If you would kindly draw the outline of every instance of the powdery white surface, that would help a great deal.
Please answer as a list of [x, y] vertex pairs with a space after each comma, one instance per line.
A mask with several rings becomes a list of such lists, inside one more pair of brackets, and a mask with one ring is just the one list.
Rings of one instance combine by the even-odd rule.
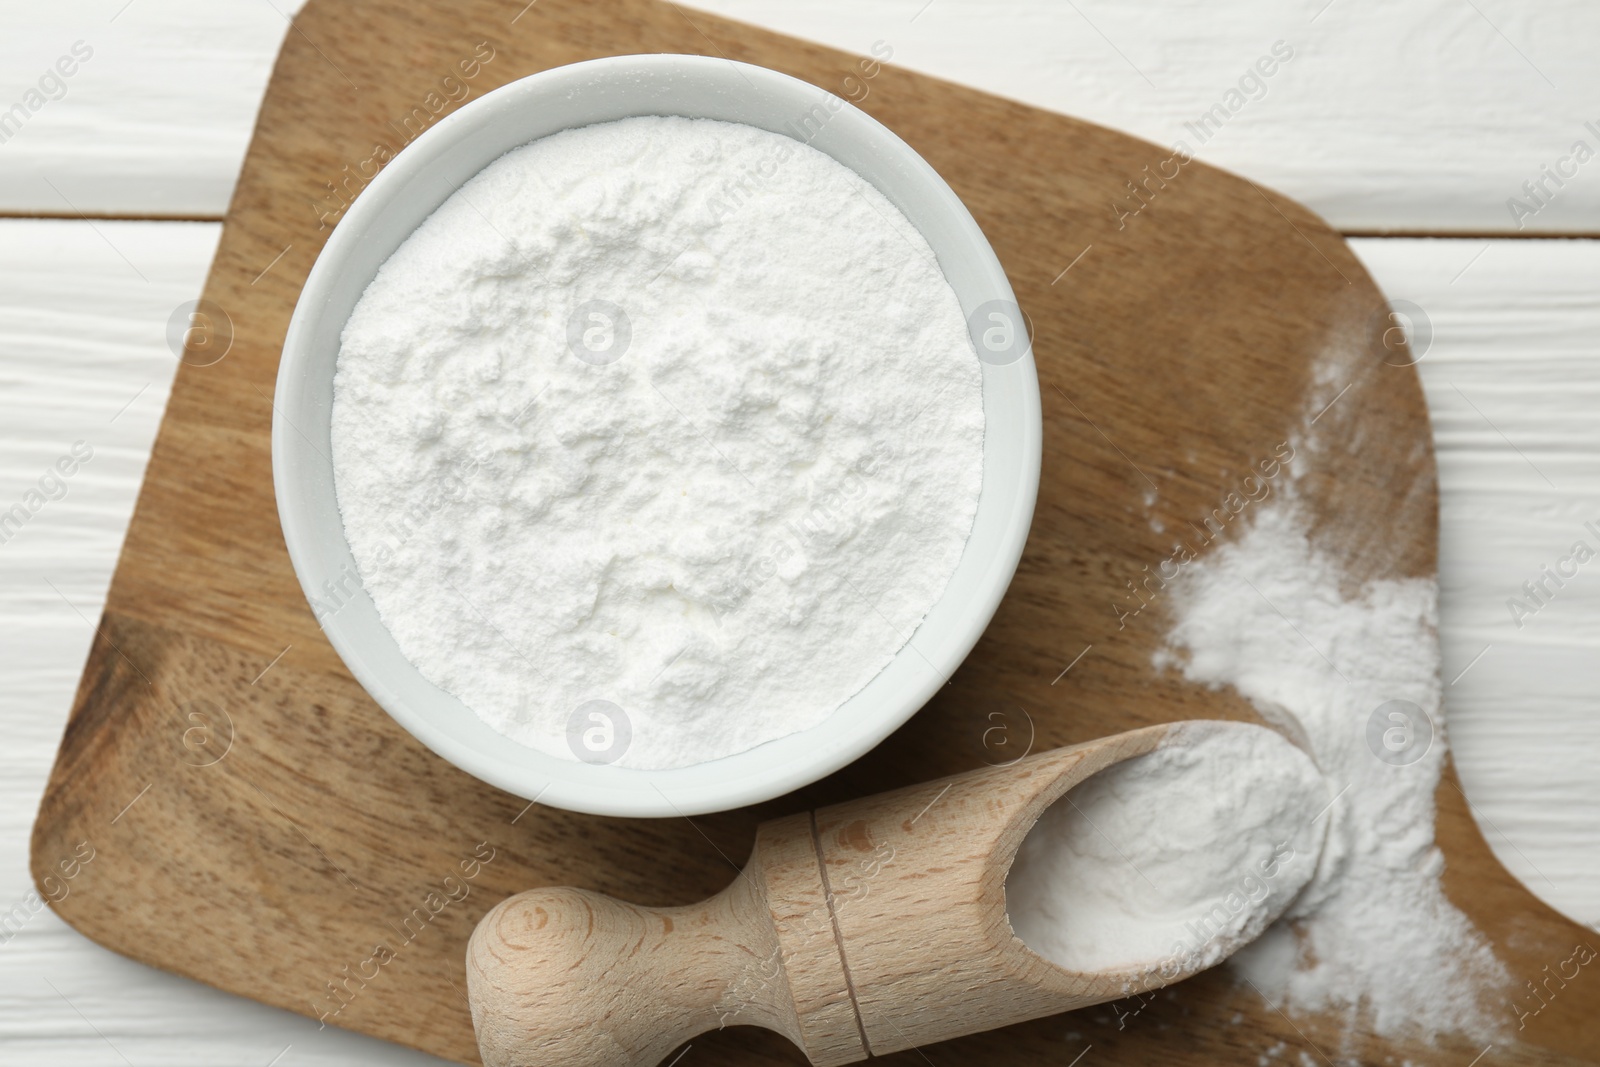
[[[344, 328], [331, 423], [339, 507], [362, 580], [402, 650], [428, 680], [459, 697], [497, 731], [555, 757], [575, 758], [568, 718], [590, 699], [614, 702], [632, 726], [619, 766], [673, 768], [739, 752], [822, 721], [887, 665], [943, 591], [969, 537], [982, 478], [981, 372], [960, 307], [926, 242], [878, 191], [832, 159], [785, 136], [712, 120], [646, 117], [567, 131], [512, 151], [462, 186], [391, 256]], [[568, 346], [575, 316], [580, 344], [595, 363]], [[590, 315], [597, 299], [621, 309]]]
[[[1436, 636], [1436, 583], [1422, 579], [1376, 581], [1346, 597], [1340, 566], [1312, 543], [1293, 486], [1258, 507], [1243, 534], [1188, 566], [1170, 587], [1175, 621], [1157, 664], [1178, 667], [1189, 680], [1236, 689], [1268, 719], [1307, 746], [1338, 798], [1329, 811], [1327, 839], [1315, 876], [1281, 922], [1233, 958], [1239, 973], [1275, 1002], [1294, 1010], [1344, 1012], [1351, 1033], [1359, 1022], [1381, 1034], [1459, 1032], [1489, 1038], [1499, 1029], [1487, 1013], [1492, 994], [1510, 980], [1485, 939], [1444, 896], [1439, 879], [1444, 860], [1434, 841], [1434, 796], [1445, 751]], [[1432, 744], [1412, 763], [1397, 766], [1379, 759], [1368, 740], [1369, 718], [1393, 699], [1410, 701], [1428, 717], [1435, 731]]]
[[1323, 778], [1307, 755], [1274, 731], [1250, 724], [1203, 721], [1176, 725], [1159, 749], [1098, 772], [1049, 807], [1024, 839], [1006, 883], [1008, 911], [1014, 932], [1037, 954], [1079, 972], [1120, 971], [1169, 979], [1214, 965], [1277, 918], [1312, 876], [1326, 823], [1320, 816], [1330, 798]]

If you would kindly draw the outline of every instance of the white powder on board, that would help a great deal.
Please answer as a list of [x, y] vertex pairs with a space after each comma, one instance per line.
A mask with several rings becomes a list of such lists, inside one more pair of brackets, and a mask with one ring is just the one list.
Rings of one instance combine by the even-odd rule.
[[1489, 1040], [1499, 1029], [1486, 1008], [1509, 976], [1482, 935], [1446, 898], [1439, 883], [1444, 859], [1434, 842], [1434, 797], [1445, 752], [1436, 633], [1436, 584], [1432, 579], [1381, 580], [1352, 592], [1337, 561], [1314, 545], [1292, 480], [1278, 496], [1258, 506], [1241, 535], [1188, 565], [1169, 587], [1175, 621], [1156, 664], [1180, 669], [1189, 680], [1237, 689], [1266, 719], [1308, 748], [1338, 798], [1328, 812], [1328, 836], [1316, 874], [1284, 919], [1232, 959], [1237, 972], [1277, 1006], [1293, 1011], [1343, 1013], [1347, 1036], [1363, 1026], [1379, 1034], [1459, 1032]]
[[[567, 131], [509, 152], [455, 192], [384, 264], [345, 326], [335, 382], [332, 453], [340, 511], [360, 576], [400, 649], [422, 674], [508, 737], [554, 756], [644, 768], [678, 767], [736, 753], [819, 723], [883, 669], [946, 588], [971, 529], [981, 482], [983, 423], [980, 369], [958, 301], [923, 238], [874, 187], [830, 158], [789, 138], [730, 123], [652, 116]], [[623, 721], [592, 729], [589, 707]]]
[[1006, 881], [1007, 908], [1014, 932], [1035, 952], [1070, 970], [1120, 972], [1165, 980], [1214, 965], [1282, 913], [1313, 874], [1326, 823], [1319, 816], [1330, 799], [1324, 779], [1308, 757], [1278, 733], [1252, 724], [1202, 721], [1175, 725], [1157, 750], [1098, 772], [1049, 807], [1025, 838]]

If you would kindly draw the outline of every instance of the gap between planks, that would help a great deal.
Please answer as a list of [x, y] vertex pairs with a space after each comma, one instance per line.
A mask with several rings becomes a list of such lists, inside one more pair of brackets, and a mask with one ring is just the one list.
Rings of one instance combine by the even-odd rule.
[[[1600, 231], [1542, 232], [1382, 229], [1337, 230], [1341, 237], [1348, 239], [1417, 239], [1496, 240], [1600, 240]], [[0, 209], [0, 222], [11, 220], [190, 222], [221, 223], [227, 221], [224, 214], [130, 213], [90, 212], [41, 212]]]

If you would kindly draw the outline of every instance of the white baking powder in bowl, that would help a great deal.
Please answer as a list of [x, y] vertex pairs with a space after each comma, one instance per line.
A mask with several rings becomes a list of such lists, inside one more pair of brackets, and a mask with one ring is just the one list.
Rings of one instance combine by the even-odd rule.
[[1252, 724], [1203, 721], [1174, 725], [1159, 749], [1096, 773], [1049, 807], [1026, 836], [1006, 881], [1007, 908], [1013, 930], [1031, 950], [1063, 967], [1082, 972], [1120, 972], [1151, 980], [1167, 980], [1211, 966], [1262, 931], [1285, 909], [1313, 875], [1322, 843], [1330, 791], [1310, 757], [1273, 731]]
[[648, 116], [562, 132], [507, 153], [456, 191], [388, 258], [345, 325], [335, 379], [331, 440], [338, 503], [360, 578], [401, 650], [427, 680], [456, 696], [501, 734], [553, 756], [649, 769], [685, 766], [737, 753], [822, 722], [885, 667], [944, 591], [969, 536], [980, 491], [984, 424], [980, 368], [960, 306], [926, 241], [880, 192], [831, 158], [793, 139], [739, 124]]

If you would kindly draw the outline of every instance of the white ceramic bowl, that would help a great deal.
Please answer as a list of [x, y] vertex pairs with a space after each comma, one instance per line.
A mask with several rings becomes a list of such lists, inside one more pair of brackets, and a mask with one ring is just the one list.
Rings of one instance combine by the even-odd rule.
[[325, 598], [325, 583], [356, 572], [339, 513], [329, 461], [333, 380], [342, 326], [382, 263], [462, 183], [508, 150], [564, 129], [640, 115], [678, 115], [740, 122], [792, 137], [802, 115], [821, 125], [808, 143], [863, 176], [897, 206], [928, 240], [983, 345], [983, 400], [986, 422], [982, 491], [970, 540], [947, 589], [908, 643], [881, 673], [821, 724], [751, 750], [691, 767], [651, 772], [554, 758], [509, 740], [486, 725], [461, 701], [425, 680], [401, 652], [363, 589], [324, 621], [324, 631], [354, 675], [388, 713], [433, 752], [488, 783], [540, 803], [605, 815], [662, 816], [697, 814], [763, 801], [815, 781], [864, 754], [912, 716], [942, 685], [979, 639], [1012, 578], [1031, 522], [1039, 478], [1041, 423], [1038, 384], [1026, 331], [1004, 271], [971, 215], [924, 159], [873, 118], [816, 86], [764, 68], [699, 56], [645, 55], [601, 59], [545, 71], [498, 89], [441, 120], [395, 157], [370, 183], [340, 221], [307, 279], [285, 340], [277, 384], [272, 446], [276, 496], [288, 552], [307, 596]]

